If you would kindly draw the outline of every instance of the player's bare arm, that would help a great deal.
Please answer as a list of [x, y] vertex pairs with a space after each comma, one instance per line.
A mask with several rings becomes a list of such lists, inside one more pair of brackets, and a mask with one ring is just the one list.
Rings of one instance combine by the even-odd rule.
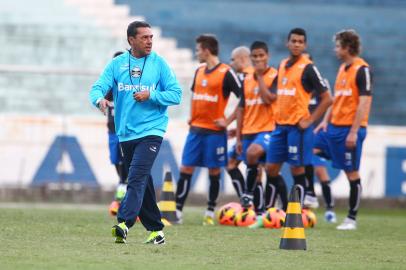
[[331, 105], [327, 110], [323, 118], [322, 122], [314, 129], [314, 133], [316, 134], [321, 130], [325, 132], [327, 131], [327, 127], [331, 117], [331, 107], [332, 109]]
[[360, 96], [359, 98], [359, 102], [356, 113], [355, 118], [350, 131], [346, 139], [346, 147], [349, 148], [353, 148], [356, 146], [357, 136], [358, 131], [362, 121], [365, 117], [369, 113], [372, 101], [372, 97], [370, 96]]
[[261, 74], [256, 72], [255, 74], [257, 79], [261, 98], [266, 104], [270, 104], [276, 100], [277, 96], [276, 94], [271, 92], [266, 85], [263, 78], [263, 74], [261, 72]]
[[320, 96], [321, 100], [318, 106], [313, 113], [309, 118], [301, 119], [301, 120], [298, 124], [300, 128], [305, 129], [307, 128], [313, 123], [321, 117], [332, 104], [332, 100], [331, 95], [329, 91], [326, 91], [320, 94]]
[[239, 156], [242, 152], [242, 144], [241, 139], [242, 123], [243, 119], [244, 109], [243, 107], [238, 107], [237, 110], [237, 123], [236, 136], [237, 140], [236, 147], [237, 154], [239, 154]]

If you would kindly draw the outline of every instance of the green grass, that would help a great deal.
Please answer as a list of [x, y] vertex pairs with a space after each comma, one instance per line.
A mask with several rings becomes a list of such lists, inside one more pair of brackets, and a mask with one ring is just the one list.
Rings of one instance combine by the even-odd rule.
[[[318, 212], [319, 221], [316, 228], [306, 230], [308, 251], [293, 251], [279, 250], [280, 231], [267, 229], [251, 230], [244, 228], [217, 226], [204, 228], [201, 223], [202, 208], [187, 208], [185, 215], [185, 224], [166, 228], [167, 245], [163, 246], [146, 246], [141, 243], [148, 235], [139, 223], [130, 231], [127, 245], [114, 244], [109, 232], [114, 220], [106, 214], [106, 209], [80, 210], [66, 209], [10, 208], [0, 208], [0, 269], [123, 269], [292, 269], [406, 269], [406, 218], [405, 211], [397, 210], [371, 210], [361, 209], [358, 231], [338, 232], [334, 225], [326, 224], [322, 219], [322, 212]], [[345, 212], [339, 212], [340, 221], [343, 217]]]

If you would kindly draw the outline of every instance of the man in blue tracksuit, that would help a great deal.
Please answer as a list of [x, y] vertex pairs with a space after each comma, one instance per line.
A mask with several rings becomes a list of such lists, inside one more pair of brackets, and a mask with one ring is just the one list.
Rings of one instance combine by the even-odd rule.
[[162, 230], [164, 226], [161, 221], [161, 215], [156, 203], [155, 192], [151, 175], [151, 169], [160, 147], [168, 123], [167, 106], [180, 104], [181, 98], [181, 89], [175, 75], [163, 58], [152, 51], [152, 33], [150, 25], [145, 22], [137, 21], [129, 24], [127, 31], [127, 39], [131, 49], [114, 59], [108, 64], [99, 78], [94, 84], [89, 95], [91, 103], [105, 113], [108, 103], [104, 97], [111, 88], [115, 105], [115, 126], [124, 158], [124, 165], [128, 172], [128, 183], [127, 192], [120, 206], [117, 216], [118, 224], [112, 227], [112, 234], [116, 239], [116, 243], [125, 243], [128, 231], [134, 224], [138, 216], [146, 229], [152, 233], [144, 243], [165, 244], [165, 239]]

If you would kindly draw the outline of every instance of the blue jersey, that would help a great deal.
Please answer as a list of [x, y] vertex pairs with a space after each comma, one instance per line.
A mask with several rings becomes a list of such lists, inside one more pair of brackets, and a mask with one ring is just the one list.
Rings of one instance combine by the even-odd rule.
[[[93, 85], [89, 95], [90, 102], [96, 106], [98, 101], [104, 98], [108, 91], [112, 89], [115, 111], [114, 119], [116, 132], [119, 138], [120, 142], [132, 140], [151, 135], [163, 136], [166, 130], [168, 122], [167, 106], [179, 104], [181, 100], [181, 88], [173, 72], [168, 65], [165, 60], [154, 52], [147, 56], [140, 58], [135, 58], [128, 51], [116, 57], [107, 65], [99, 78]], [[149, 99], [143, 102], [134, 101], [133, 92], [138, 92], [147, 90], [151, 93]]]

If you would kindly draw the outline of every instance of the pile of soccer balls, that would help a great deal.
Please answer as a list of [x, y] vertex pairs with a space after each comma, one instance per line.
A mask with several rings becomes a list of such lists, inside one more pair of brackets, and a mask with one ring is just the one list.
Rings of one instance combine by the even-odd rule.
[[[232, 202], [225, 205], [220, 208], [217, 213], [218, 221], [219, 225], [234, 226], [247, 227], [256, 223], [257, 219], [256, 214], [254, 210], [250, 208], [246, 209], [242, 208], [240, 204]], [[283, 226], [285, 219], [285, 212], [282, 210], [274, 208], [269, 208], [262, 216], [264, 227], [269, 228], [280, 228]]]
[[[233, 226], [247, 227], [256, 223], [258, 217], [256, 215], [255, 211], [250, 208], [246, 209], [242, 208], [239, 203], [231, 202], [221, 207], [217, 212], [217, 220], [220, 225]], [[275, 208], [269, 208], [262, 216], [262, 222], [264, 227], [267, 228], [277, 229], [283, 227], [285, 222], [286, 214], [283, 210]], [[312, 228], [317, 224], [317, 219], [315, 213], [308, 209], [302, 209], [302, 218], [303, 224], [305, 228]]]

